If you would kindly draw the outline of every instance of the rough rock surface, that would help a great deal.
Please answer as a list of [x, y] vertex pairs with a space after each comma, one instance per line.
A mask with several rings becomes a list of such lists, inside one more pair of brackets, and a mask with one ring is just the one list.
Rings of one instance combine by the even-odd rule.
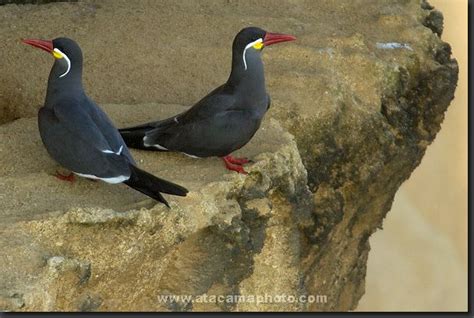
[[[273, 1], [215, 1], [185, 2], [165, 1], [135, 2], [133, 6], [124, 0], [0, 6], [0, 54], [4, 61], [0, 75], [0, 174], [0, 307], [5, 310], [198, 310], [353, 310], [363, 294], [369, 236], [380, 227], [400, 184], [408, 178], [439, 130], [446, 109], [453, 96], [457, 78], [457, 64], [451, 57], [449, 45], [441, 41], [442, 15], [424, 2], [403, 0], [331, 1], [285, 1], [275, 7]], [[171, 211], [124, 186], [111, 186], [82, 180], [72, 185], [59, 182], [51, 174], [57, 168], [41, 145], [34, 116], [43, 99], [46, 79], [52, 62], [47, 55], [18, 43], [18, 38], [70, 36], [82, 45], [85, 56], [85, 83], [91, 96], [101, 103], [119, 127], [172, 114], [191, 104], [227, 78], [230, 61], [230, 44], [235, 33], [245, 25], [259, 25], [271, 31], [295, 34], [299, 41], [265, 49], [266, 79], [273, 103], [262, 128], [251, 143], [239, 151], [255, 160], [247, 177], [226, 172], [217, 159], [196, 160], [176, 154], [161, 154], [133, 151], [141, 167], [186, 186], [192, 191], [187, 198], [170, 198]], [[205, 295], [261, 296], [266, 295], [325, 295], [327, 300], [313, 303], [198, 302], [195, 298]], [[192, 295], [195, 301], [162, 301], [158, 295]]]

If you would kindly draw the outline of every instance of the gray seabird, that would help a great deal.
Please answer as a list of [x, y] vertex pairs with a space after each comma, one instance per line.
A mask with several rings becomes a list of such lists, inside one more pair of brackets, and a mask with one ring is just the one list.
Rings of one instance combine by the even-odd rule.
[[180, 152], [195, 157], [206, 157], [215, 156], [222, 157], [228, 170], [246, 173], [242, 166], [250, 161], [245, 158], [236, 158], [229, 155], [234, 151], [241, 148], [249, 142], [258, 129], [265, 114], [270, 106], [270, 98], [266, 91], [263, 65], [261, 54], [263, 48], [276, 43], [295, 40], [294, 36], [267, 32], [257, 27], [251, 27], [242, 29], [236, 36], [233, 43], [232, 68], [230, 76], [226, 83], [211, 92], [188, 110], [170, 118], [119, 130], [122, 136], [129, 147], [150, 150]]
[[[51, 41], [28, 39], [23, 42], [46, 51], [54, 56], [55, 61], [49, 76], [45, 105], [39, 111], [38, 119], [40, 135], [44, 145], [51, 157], [61, 165], [77, 175], [91, 179], [101, 180], [111, 184], [123, 183], [170, 207], [161, 193], [183, 196], [188, 192], [185, 188], [152, 175], [138, 168], [119, 132], [104, 112], [85, 94], [82, 83], [82, 75], [83, 59], [80, 47], [73, 40], [66, 38], [57, 38]], [[72, 172], [69, 176], [56, 175], [62, 179], [74, 181]]]

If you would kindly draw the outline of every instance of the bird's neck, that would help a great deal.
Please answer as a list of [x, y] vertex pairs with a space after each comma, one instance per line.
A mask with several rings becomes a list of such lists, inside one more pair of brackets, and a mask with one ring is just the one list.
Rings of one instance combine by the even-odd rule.
[[82, 69], [71, 69], [69, 73], [62, 77], [60, 76], [64, 73], [64, 69], [55, 64], [52, 69], [49, 76], [46, 97], [46, 101], [45, 105], [53, 105], [52, 101], [59, 99], [64, 96], [72, 97], [75, 95], [80, 95], [84, 94], [84, 91], [82, 83]]
[[242, 54], [233, 54], [232, 69], [230, 76], [227, 82], [228, 85], [236, 89], [241, 90], [246, 94], [266, 94], [265, 84], [264, 69], [263, 63], [259, 52], [247, 50], [245, 57], [245, 63]]

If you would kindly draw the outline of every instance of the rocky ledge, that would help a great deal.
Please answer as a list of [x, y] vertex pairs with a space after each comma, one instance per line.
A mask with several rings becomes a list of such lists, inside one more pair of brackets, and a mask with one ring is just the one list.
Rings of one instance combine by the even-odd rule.
[[[130, 6], [126, 0], [92, 1], [0, 7], [1, 57], [5, 57], [0, 79], [3, 88], [0, 94], [0, 198], [0, 309], [18, 311], [59, 310], [109, 310], [118, 311], [179, 310], [254, 311], [285, 310], [309, 311], [354, 309], [363, 293], [370, 234], [380, 228], [396, 192], [420, 162], [427, 146], [435, 139], [457, 83], [457, 62], [452, 58], [449, 45], [441, 41], [442, 15], [425, 2], [400, 0], [282, 2], [276, 9], [271, 0], [256, 1], [142, 2]], [[193, 159], [177, 154], [161, 154], [133, 151], [141, 167], [190, 188], [188, 198], [170, 198], [171, 210], [123, 186], [111, 186], [82, 179], [70, 185], [52, 177], [57, 166], [50, 160], [40, 142], [35, 116], [42, 99], [50, 63], [45, 56], [18, 44], [18, 38], [69, 36], [81, 43], [86, 57], [85, 79], [90, 95], [101, 103], [119, 127], [173, 114], [185, 108], [226, 78], [230, 61], [230, 44], [236, 31], [248, 24], [259, 25], [271, 31], [295, 34], [299, 41], [264, 51], [268, 89], [273, 103], [261, 130], [240, 153], [254, 159], [247, 177], [226, 171], [218, 159]], [[198, 301], [204, 296], [240, 296], [248, 301]], [[301, 296], [313, 296], [314, 302], [293, 301]], [[264, 303], [254, 298], [266, 296], [275, 301]], [[169, 299], [169, 295], [192, 297]]]
[[[237, 293], [237, 289], [246, 288], [252, 291], [247, 285], [266, 276], [266, 280], [291, 292], [297, 287], [298, 263], [292, 250], [298, 251], [298, 223], [309, 216], [310, 210], [301, 208], [310, 203], [311, 194], [307, 187], [307, 176], [293, 137], [274, 120], [269, 118], [245, 152], [256, 162], [249, 167], [247, 176], [227, 172], [219, 159], [194, 159], [181, 155], [135, 151], [134, 156], [146, 170], [184, 185], [192, 191], [184, 198], [170, 197], [171, 210], [125, 186], [111, 186], [82, 179], [72, 184], [57, 180], [54, 175], [57, 165], [49, 159], [36, 132], [36, 119], [19, 119], [0, 128], [2, 177], [0, 183], [2, 189], [2, 233], [1, 250], [3, 254], [0, 275], [0, 290], [7, 310], [43, 310], [170, 310], [190, 307], [188, 303], [159, 302], [158, 295], [163, 294], [197, 295], [215, 292]], [[141, 117], [125, 105], [107, 105], [106, 110], [120, 123], [133, 114], [135, 119]], [[171, 114], [183, 108], [171, 105], [143, 105], [132, 107], [144, 113], [162, 115], [165, 108]], [[255, 257], [264, 253], [280, 265], [286, 264], [278, 276], [266, 259], [258, 261]], [[262, 267], [270, 266], [267, 274], [250, 272], [259, 262]]]

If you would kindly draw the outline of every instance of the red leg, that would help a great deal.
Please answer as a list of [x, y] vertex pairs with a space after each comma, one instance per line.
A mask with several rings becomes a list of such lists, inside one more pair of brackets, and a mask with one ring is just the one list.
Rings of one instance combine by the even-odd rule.
[[71, 173], [68, 175], [64, 175], [58, 172], [56, 172], [55, 177], [61, 180], [66, 181], [73, 183], [75, 181], [75, 177], [73, 173]]
[[222, 157], [223, 160], [227, 169], [229, 170], [239, 172], [237, 173], [247, 174], [247, 173], [241, 165], [235, 164], [230, 161], [227, 155], [226, 157]]
[[226, 155], [228, 156], [223, 157], [224, 159], [232, 164], [239, 165], [248, 164], [246, 163], [251, 163], [252, 161], [246, 158], [240, 158], [234, 157], [230, 155]]

